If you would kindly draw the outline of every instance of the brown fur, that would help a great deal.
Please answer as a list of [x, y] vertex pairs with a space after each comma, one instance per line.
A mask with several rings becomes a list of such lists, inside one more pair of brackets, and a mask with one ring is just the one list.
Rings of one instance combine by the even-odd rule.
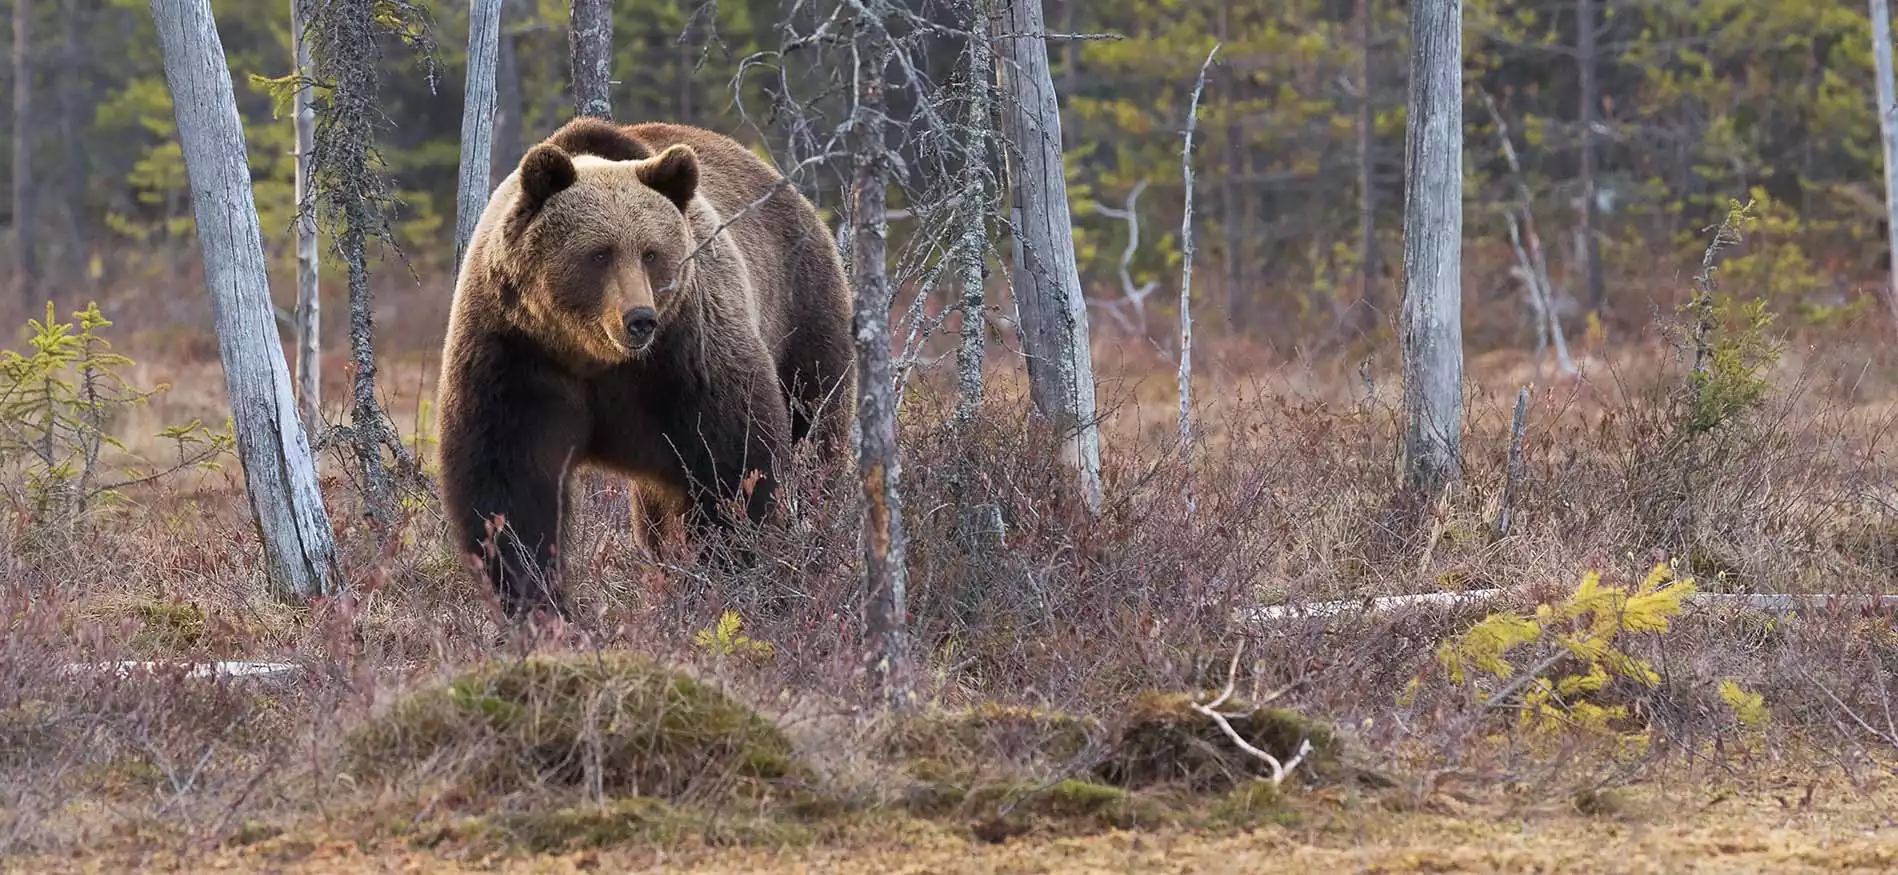
[[[512, 615], [539, 605], [565, 611], [558, 578], [565, 485], [576, 466], [593, 464], [635, 482], [639, 533], [647, 536], [684, 509], [696, 531], [731, 523], [721, 504], [739, 494], [747, 471], [763, 474], [746, 501], [747, 517], [762, 520], [773, 504], [777, 471], [793, 442], [809, 438], [827, 458], [845, 450], [854, 412], [855, 376], [848, 290], [835, 244], [812, 206], [742, 145], [712, 131], [672, 124], [620, 125], [581, 117], [533, 148], [494, 192], [464, 255], [444, 350], [440, 425], [444, 502], [459, 546], [485, 557], [484, 570]], [[513, 536], [491, 544], [487, 521], [498, 513]], [[629, 326], [657, 324], [644, 343]]]

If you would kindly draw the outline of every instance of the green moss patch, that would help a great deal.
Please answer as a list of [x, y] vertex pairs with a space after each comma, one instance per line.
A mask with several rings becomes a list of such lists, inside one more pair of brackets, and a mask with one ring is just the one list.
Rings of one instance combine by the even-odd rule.
[[806, 774], [786, 736], [772, 723], [708, 685], [640, 657], [625, 654], [539, 656], [480, 666], [442, 685], [418, 691], [352, 734], [346, 746], [345, 768], [360, 776], [376, 775], [394, 778], [435, 769], [457, 776], [464, 791], [505, 793], [534, 788], [586, 788], [610, 796], [655, 798], [676, 801], [697, 789], [802, 778]]
[[985, 703], [968, 709], [924, 712], [904, 718], [884, 741], [884, 754], [901, 759], [927, 759], [957, 761], [998, 760], [1015, 765], [1058, 764], [1079, 757], [1106, 734], [1099, 721], [1062, 712], [1012, 705]]

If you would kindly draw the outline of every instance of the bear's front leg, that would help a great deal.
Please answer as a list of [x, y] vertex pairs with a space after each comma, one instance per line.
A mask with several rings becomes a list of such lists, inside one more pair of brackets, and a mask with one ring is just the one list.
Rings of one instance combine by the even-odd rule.
[[444, 508], [458, 549], [474, 557], [511, 621], [539, 607], [570, 619], [560, 583], [566, 477], [580, 463], [588, 424], [584, 405], [557, 386], [525, 386], [518, 375], [479, 380], [456, 380], [458, 391], [444, 394], [440, 443]]
[[788, 455], [791, 417], [773, 371], [762, 366], [754, 372], [731, 377], [730, 392], [710, 399], [699, 409], [692, 437], [700, 449], [690, 466], [690, 524], [698, 535], [731, 531], [737, 522], [730, 510], [732, 501], [742, 498], [745, 517], [754, 524], [767, 520], [775, 506], [778, 478]]

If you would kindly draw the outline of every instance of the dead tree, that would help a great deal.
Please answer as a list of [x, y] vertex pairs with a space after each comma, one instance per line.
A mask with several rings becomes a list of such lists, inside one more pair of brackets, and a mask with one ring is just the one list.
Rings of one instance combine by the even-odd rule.
[[[377, 398], [374, 328], [367, 248], [373, 238], [399, 253], [385, 220], [390, 196], [388, 183], [375, 169], [374, 129], [382, 116], [378, 105], [380, 38], [389, 30], [420, 44], [424, 60], [433, 56], [421, 37], [427, 30], [423, 12], [407, 0], [326, 0], [306, 24], [313, 61], [311, 80], [327, 93], [318, 115], [311, 160], [312, 200], [299, 204], [299, 212], [312, 211], [318, 201], [325, 207], [338, 253], [348, 269], [349, 329], [353, 373], [351, 425], [327, 431], [319, 446], [346, 440], [352, 447], [362, 478], [364, 514], [381, 539], [396, 521], [395, 475], [412, 478], [418, 470]], [[394, 460], [394, 472], [383, 456], [385, 448]]]
[[979, 411], [983, 390], [986, 331], [985, 310], [991, 181], [988, 162], [991, 133], [993, 51], [991, 43], [993, 9], [991, 0], [974, 0], [965, 11], [970, 23], [967, 82], [969, 105], [960, 188], [967, 202], [963, 211], [962, 234], [958, 244], [961, 334], [957, 352], [958, 380], [958, 404], [955, 418], [959, 428], [966, 429]]
[[[1192, 346], [1191, 281], [1195, 252], [1193, 243], [1194, 197], [1195, 182], [1192, 161], [1193, 139], [1197, 124], [1197, 112], [1209, 69], [1221, 44], [1215, 43], [1203, 63], [1190, 100], [1182, 151], [1182, 167], [1184, 187], [1184, 206], [1182, 222], [1182, 283], [1179, 302], [1181, 340], [1178, 371], [1179, 430], [1182, 458], [1190, 464], [1193, 440], [1190, 415]], [[1191, 494], [1189, 477], [1188, 512], [1192, 511], [1194, 503]]]
[[1082, 501], [1090, 513], [1098, 513], [1101, 501], [1101, 447], [1086, 307], [1079, 280], [1065, 176], [1059, 107], [1051, 76], [1041, 0], [1004, 0], [1007, 24], [1000, 40], [1003, 127], [1008, 147], [1009, 187], [1014, 193], [1011, 220], [1015, 298], [1022, 349], [1026, 355], [1032, 404], [1052, 425], [1061, 443], [1062, 462], [1076, 470]]
[[892, 159], [885, 138], [885, 72], [891, 61], [890, 41], [877, 16], [857, 3], [857, 40], [852, 48], [855, 104], [846, 123], [852, 160], [850, 269], [855, 291], [853, 317], [858, 372], [859, 472], [864, 502], [862, 541], [866, 595], [866, 655], [869, 672], [888, 707], [905, 707], [910, 694], [906, 627], [906, 544], [899, 491], [901, 463], [896, 430], [895, 385], [889, 319], [891, 292], [888, 281], [886, 196]]
[[[298, 396], [306, 429], [314, 437], [323, 425], [321, 413], [319, 255], [315, 216], [300, 209], [296, 218], [297, 304], [296, 319]], [[296, 138], [294, 191], [297, 204], [303, 204], [311, 193], [310, 162], [314, 146], [315, 112], [312, 105], [309, 80], [312, 70], [306, 26], [312, 0], [291, 0], [292, 45], [294, 66], [292, 107]]]
[[1894, 322], [1898, 324], [1898, 114], [1898, 97], [1894, 93], [1893, 53], [1888, 0], [1871, 0], [1870, 9], [1874, 35], [1875, 81], [1877, 108], [1881, 134], [1888, 220], [1888, 245], [1891, 263], [1891, 279], [1887, 292], [1887, 303]]
[[[1097, 201], [1093, 203], [1093, 209], [1104, 216], [1122, 221], [1127, 225], [1127, 239], [1117, 265], [1117, 274], [1121, 282], [1122, 298], [1111, 301], [1094, 300], [1089, 303], [1106, 311], [1124, 331], [1143, 340], [1148, 340], [1148, 325], [1144, 302], [1159, 286], [1158, 280], [1150, 280], [1138, 286], [1134, 284], [1131, 273], [1131, 262], [1138, 251], [1140, 240], [1140, 226], [1137, 203], [1148, 182], [1141, 178], [1131, 187], [1123, 207], [1110, 207]], [[1122, 312], [1123, 307], [1132, 310], [1135, 316], [1131, 319]]]
[[15, 276], [16, 294], [29, 313], [38, 302], [39, 274], [36, 246], [37, 217], [31, 143], [35, 122], [33, 115], [33, 54], [32, 29], [33, 5], [30, 0], [15, 0], [13, 8], [13, 74], [14, 78], [13, 133], [13, 220], [16, 257]]
[[194, 202], [194, 213], [233, 417], [234, 435], [254, 520], [274, 579], [291, 595], [304, 598], [329, 593], [334, 580], [335, 546], [330, 522], [322, 502], [313, 455], [302, 429], [271, 306], [261, 230], [253, 197], [247, 153], [228, 66], [208, 0], [150, 0], [167, 82], [173, 102], [178, 136]]
[[1546, 254], [1534, 220], [1533, 200], [1506, 121], [1491, 95], [1479, 86], [1478, 90], [1492, 122], [1496, 126], [1501, 149], [1518, 199], [1519, 222], [1515, 211], [1505, 209], [1512, 245], [1519, 262], [1518, 270], [1528, 292], [1528, 297], [1538, 329], [1538, 347], [1536, 352], [1538, 363], [1546, 345], [1553, 341], [1558, 367], [1563, 374], [1574, 374], [1577, 370], [1569, 355], [1563, 330], [1554, 305], [1555, 295], [1547, 265]]
[[459, 270], [462, 256], [486, 205], [491, 188], [492, 142], [496, 115], [497, 97], [496, 85], [501, 13], [501, 0], [472, 0], [469, 17], [468, 58], [466, 72], [459, 163], [456, 231], [454, 250], [454, 267]]
[[608, 0], [570, 0], [569, 41], [575, 114], [611, 119], [612, 111], [609, 91], [613, 37], [612, 2]]
[[1404, 453], [1407, 485], [1416, 492], [1431, 497], [1459, 477], [1462, 400], [1461, 262], [1462, 206], [1462, 121], [1461, 16], [1460, 0], [1419, 0], [1411, 5], [1412, 55], [1407, 125], [1403, 327], [1405, 440]]

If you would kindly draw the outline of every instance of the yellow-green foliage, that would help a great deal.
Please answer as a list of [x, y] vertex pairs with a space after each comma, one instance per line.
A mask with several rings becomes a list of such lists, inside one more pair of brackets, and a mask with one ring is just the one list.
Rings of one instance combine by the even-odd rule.
[[113, 325], [93, 302], [73, 313], [74, 323], [60, 322], [49, 300], [44, 320], [28, 320], [29, 355], [10, 350], [0, 352], [0, 469], [12, 469], [24, 476], [32, 513], [38, 517], [80, 515], [93, 502], [114, 500], [124, 483], [153, 480], [173, 471], [214, 466], [213, 460], [232, 445], [230, 433], [212, 433], [197, 422], [163, 429], [159, 435], [177, 446], [178, 458], [165, 469], [130, 469], [117, 482], [103, 482], [105, 449], [127, 450], [110, 431], [119, 415], [169, 388], [164, 384], [148, 389], [133, 386], [120, 372], [134, 362], [114, 351], [102, 332]]
[[1746, 690], [1734, 680], [1728, 679], [1721, 681], [1718, 687], [1719, 696], [1733, 711], [1742, 726], [1756, 728], [1764, 726], [1768, 719], [1768, 714], [1762, 694]]
[[[1626, 717], [1626, 706], [1600, 704], [1589, 700], [1617, 678], [1652, 687], [1660, 678], [1648, 662], [1626, 652], [1619, 644], [1625, 633], [1666, 632], [1672, 618], [1682, 613], [1682, 600], [1697, 590], [1691, 579], [1674, 580], [1667, 564], [1656, 564], [1642, 582], [1632, 589], [1602, 584], [1598, 571], [1585, 572], [1577, 591], [1557, 604], [1540, 604], [1531, 617], [1492, 613], [1456, 639], [1441, 644], [1436, 654], [1452, 683], [1464, 684], [1479, 672], [1509, 682], [1507, 689], [1522, 691], [1517, 724], [1522, 728], [1545, 731], [1574, 726], [1597, 731], [1611, 731], [1612, 722]], [[1524, 680], [1508, 656], [1538, 643], [1538, 663], [1528, 670], [1534, 675]], [[1564, 656], [1580, 666], [1579, 670], [1559, 675], [1547, 674]]]
[[743, 634], [741, 617], [737, 612], [729, 610], [723, 612], [715, 626], [697, 631], [694, 641], [696, 645], [717, 656], [739, 655], [749, 659], [763, 661], [771, 658], [775, 652], [769, 643], [757, 641]]
[[345, 767], [360, 777], [378, 775], [400, 780], [409, 770], [462, 758], [458, 783], [472, 791], [508, 792], [543, 783], [672, 799], [705, 782], [782, 779], [804, 774], [789, 741], [775, 725], [706, 684], [630, 653], [538, 656], [482, 665], [442, 685], [414, 693], [349, 737]]
[[[1779, 345], [1766, 333], [1775, 318], [1763, 297], [1744, 300], [1716, 293], [1711, 283], [1701, 288], [1681, 310], [1694, 323], [1692, 345], [1695, 366], [1689, 378], [1689, 404], [1683, 425], [1684, 437], [1690, 439], [1725, 427], [1758, 406], [1771, 386], [1763, 372], [1779, 359]], [[1745, 202], [1730, 201], [1727, 216], [1712, 246], [1716, 250], [1742, 241], [1742, 232], [1760, 223], [1756, 199]], [[1734, 260], [1745, 278], [1751, 259], [1766, 257], [1758, 252]], [[1724, 274], [1731, 264], [1720, 268]]]

